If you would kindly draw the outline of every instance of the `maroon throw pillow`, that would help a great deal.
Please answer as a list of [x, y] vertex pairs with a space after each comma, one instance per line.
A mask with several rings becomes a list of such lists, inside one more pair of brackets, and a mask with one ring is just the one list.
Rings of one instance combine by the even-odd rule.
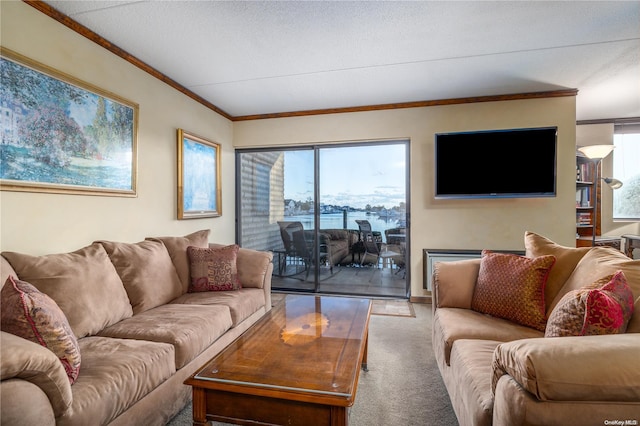
[[64, 367], [71, 384], [75, 382], [79, 374], [81, 359], [79, 345], [65, 315], [53, 299], [41, 292], [29, 283], [14, 278], [10, 276], [0, 292], [1, 303], [0, 328], [4, 331], [18, 336], [43, 346], [55, 353]]
[[187, 251], [190, 263], [190, 274], [191, 280], [188, 292], [194, 292], [215, 291], [236, 290], [241, 288], [237, 270], [237, 254], [240, 247], [236, 244], [218, 248], [200, 248], [193, 246], [188, 246]]
[[625, 333], [626, 329], [634, 310], [634, 299], [633, 294], [622, 271], [617, 272], [599, 279], [593, 283], [580, 289], [571, 291], [565, 294], [550, 314], [545, 332], [545, 337], [597, 335]]

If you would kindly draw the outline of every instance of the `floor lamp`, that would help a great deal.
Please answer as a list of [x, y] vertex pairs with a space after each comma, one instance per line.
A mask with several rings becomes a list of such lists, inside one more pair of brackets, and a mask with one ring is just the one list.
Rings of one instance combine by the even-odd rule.
[[[596, 177], [594, 180], [594, 207], [592, 229], [592, 246], [595, 246], [596, 238], [597, 219], [598, 211], [598, 204], [597, 187], [600, 181], [600, 162], [611, 153], [615, 147], [614, 145], [592, 145], [578, 148], [578, 151], [582, 152], [585, 156], [594, 162], [595, 166]], [[616, 179], [616, 184], [622, 183]], [[613, 184], [613, 179], [609, 178], [605, 179], [610, 179]], [[606, 183], [611, 184], [604, 179]]]

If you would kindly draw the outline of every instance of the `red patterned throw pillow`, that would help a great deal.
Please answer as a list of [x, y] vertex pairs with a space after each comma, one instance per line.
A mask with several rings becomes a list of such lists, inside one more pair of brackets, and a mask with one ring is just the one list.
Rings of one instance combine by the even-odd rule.
[[512, 321], [541, 331], [545, 331], [545, 312], [544, 289], [550, 270], [555, 262], [555, 257], [551, 255], [540, 256], [535, 258], [529, 258], [513, 254], [495, 253], [487, 250], [483, 250], [478, 278], [472, 300], [472, 309], [476, 311]]
[[598, 279], [593, 283], [580, 289], [571, 291], [565, 294], [550, 314], [545, 332], [545, 337], [597, 335], [624, 333], [634, 310], [634, 301], [633, 294], [622, 271], [618, 271], [614, 274]]
[[63, 364], [71, 385], [75, 382], [79, 373], [81, 360], [79, 346], [65, 315], [52, 298], [36, 289], [33, 285], [10, 276], [0, 292], [1, 301], [0, 328], [7, 333], [13, 334], [43, 346], [55, 353]]
[[217, 248], [201, 248], [190, 246], [187, 249], [190, 262], [190, 274], [191, 280], [188, 292], [236, 290], [241, 288], [237, 270], [237, 255], [239, 248], [238, 244]]

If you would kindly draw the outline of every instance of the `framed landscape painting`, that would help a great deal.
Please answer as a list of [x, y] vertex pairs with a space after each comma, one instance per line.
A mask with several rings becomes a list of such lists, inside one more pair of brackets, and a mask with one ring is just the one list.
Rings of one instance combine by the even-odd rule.
[[220, 145], [186, 132], [182, 129], [178, 129], [177, 149], [178, 153], [178, 219], [185, 219], [209, 217], [216, 217], [221, 215], [221, 187], [220, 178], [221, 170], [220, 165], [221, 161]]
[[18, 191], [136, 197], [137, 131], [138, 105], [38, 63], [2, 47], [0, 59], [0, 105], [2, 116], [0, 120], [0, 189], [7, 191]]

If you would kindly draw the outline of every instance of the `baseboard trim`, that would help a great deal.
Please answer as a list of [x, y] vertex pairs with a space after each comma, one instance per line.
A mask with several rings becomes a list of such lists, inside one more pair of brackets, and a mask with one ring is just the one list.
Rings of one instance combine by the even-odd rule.
[[430, 296], [411, 296], [409, 300], [412, 303], [432, 304], [432, 297]]

